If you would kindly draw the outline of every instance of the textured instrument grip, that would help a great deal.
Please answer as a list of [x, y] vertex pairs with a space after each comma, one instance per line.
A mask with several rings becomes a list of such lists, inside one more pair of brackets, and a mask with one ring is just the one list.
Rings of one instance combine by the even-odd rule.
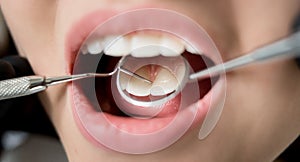
[[21, 78], [17, 78], [1, 81], [0, 82], [0, 100], [3, 99], [11, 98], [19, 96], [25, 96], [30, 87], [30, 79], [27, 77], [19, 77]]

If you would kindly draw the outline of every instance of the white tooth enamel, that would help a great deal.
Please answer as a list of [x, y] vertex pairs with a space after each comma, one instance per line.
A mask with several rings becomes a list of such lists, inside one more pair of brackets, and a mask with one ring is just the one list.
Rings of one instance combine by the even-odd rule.
[[181, 40], [180, 40], [173, 36], [168, 35], [164, 35], [161, 40], [160, 47], [161, 45], [160, 52], [163, 56], [177, 56], [184, 52], [184, 45]]
[[178, 66], [175, 70], [174, 72], [176, 76], [177, 81], [183, 81], [186, 73], [186, 69], [187, 70], [184, 64], [182, 64], [178, 65]]
[[[157, 96], [162, 96], [170, 93], [174, 91], [178, 87], [178, 83], [177, 79], [174, 74], [173, 74], [168, 70], [164, 68], [160, 68], [152, 84], [150, 84], [134, 77], [132, 77], [128, 80], [127, 78], [123, 78], [119, 81], [121, 81], [121, 87], [127, 87], [121, 89], [126, 89], [127, 92], [133, 95], [142, 97], [143, 96], [150, 96], [148, 95]], [[136, 73], [140, 75], [145, 74], [142, 76], [148, 76], [150, 75], [146, 69], [148, 68], [142, 68], [135, 72]]]
[[112, 56], [124, 56], [130, 54], [131, 50], [131, 43], [129, 38], [127, 37], [120, 37], [115, 40], [111, 40], [113, 41], [105, 47], [104, 52], [106, 54]]
[[103, 38], [101, 42], [102, 46], [106, 48], [107, 47], [111, 46], [114, 42], [116, 40], [120, 37], [115, 35], [109, 35], [111, 36], [107, 36]]
[[142, 97], [145, 96], [149, 96], [151, 88], [151, 84], [144, 82], [141, 81], [135, 78], [131, 78], [131, 79], [126, 88], [126, 90], [127, 92], [136, 96]]
[[103, 48], [101, 44], [101, 41], [100, 41], [96, 39], [88, 41], [87, 42], [87, 49], [88, 53], [93, 54], [98, 54], [102, 52]]
[[[119, 57], [131, 54], [134, 57], [152, 57], [156, 56], [161, 55], [169, 57], [181, 55], [185, 50], [193, 54], [200, 54], [203, 52], [195, 48], [189, 43], [182, 40], [173, 35], [164, 33], [158, 33], [152, 32], [148, 33], [143, 32], [139, 32], [124, 36], [111, 35], [97, 40], [87, 42], [87, 51], [92, 54], [97, 54], [101, 52], [104, 46], [104, 53], [111, 56], [115, 56]], [[82, 53], [86, 54], [86, 49], [82, 48]]]
[[120, 78], [119, 76], [120, 81], [120, 85], [122, 90], [125, 90], [131, 77], [131, 76], [128, 75], [123, 73], [120, 73]]
[[160, 96], [168, 94], [172, 92], [177, 89], [178, 83], [178, 82], [176, 78], [171, 72], [164, 68], [162, 68], [158, 73], [158, 74], [155, 79], [153, 83], [150, 91], [151, 95], [156, 96]]
[[86, 44], [82, 46], [81, 49], [81, 53], [84, 55], [88, 54], [87, 44], [86, 46]]
[[142, 33], [137, 33], [139, 34], [134, 34], [131, 39], [131, 55], [135, 57], [151, 57], [158, 56], [160, 53], [160, 42], [161, 36]]
[[[131, 77], [127, 85], [126, 90], [127, 92], [136, 96], [140, 96], [140, 97], [144, 96], [148, 96], [150, 93], [150, 89], [151, 91], [152, 84], [150, 84], [134, 77]], [[143, 76], [142, 74], [143, 74], [147, 75], [147, 71], [145, 71], [145, 68], [142, 68], [135, 72], [135, 73], [140, 75]]]
[[188, 43], [185, 43], [185, 49], [189, 52], [193, 54], [199, 54], [197, 53], [201, 54], [202, 52], [203, 51], [198, 51]]

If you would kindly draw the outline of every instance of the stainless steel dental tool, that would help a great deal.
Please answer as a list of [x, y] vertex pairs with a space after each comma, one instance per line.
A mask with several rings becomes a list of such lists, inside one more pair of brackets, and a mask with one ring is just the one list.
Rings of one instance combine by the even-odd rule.
[[[300, 31], [299, 31], [285, 38], [275, 42], [266, 45], [251, 52], [250, 53], [221, 64], [216, 65], [207, 69], [188, 75], [186, 80], [197, 80], [206, 78], [237, 69], [238, 68], [255, 62], [259, 62], [276, 58], [291, 58], [300, 56]], [[45, 90], [49, 86], [81, 79], [93, 77], [108, 77], [114, 75], [118, 70], [122, 72], [137, 78], [149, 83], [151, 82], [143, 77], [132, 72], [122, 68], [121, 66], [117, 66], [112, 72], [103, 74], [93, 73], [80, 74], [67, 76], [54, 77], [29, 76], [0, 81], [0, 100], [12, 98], [29, 95], [35, 93]], [[121, 60], [124, 60], [125, 55]]]
[[258, 48], [247, 54], [237, 58], [231, 60], [222, 64], [219, 64], [204, 70], [195, 73], [190, 75], [189, 78], [191, 80], [198, 79], [196, 80], [207, 78], [209, 77], [218, 75], [222, 73], [231, 71], [249, 64], [252, 63], [264, 61], [273, 59], [278, 58], [284, 59], [289, 58], [295, 58], [300, 56], [300, 31], [297, 32], [287, 37], [282, 39], [266, 45], [260, 48]]
[[120, 66], [117, 66], [112, 72], [106, 73], [88, 73], [72, 75], [55, 77], [32, 76], [28, 76], [11, 79], [0, 81], [0, 101], [3, 100], [13, 98], [30, 95], [36, 93], [46, 90], [48, 86], [50, 86], [73, 81], [86, 78], [99, 77], [109, 77], [113, 75], [118, 71], [119, 71], [126, 74], [141, 80], [148, 83], [152, 82], [139, 75], [125, 69]]

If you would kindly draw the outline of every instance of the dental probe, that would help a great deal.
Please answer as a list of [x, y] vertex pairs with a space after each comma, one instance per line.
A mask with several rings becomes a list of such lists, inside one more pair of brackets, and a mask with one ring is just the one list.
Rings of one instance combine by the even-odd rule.
[[11, 79], [0, 81], [0, 101], [3, 100], [13, 98], [30, 95], [36, 93], [46, 90], [48, 86], [56, 85], [62, 83], [64, 83], [81, 79], [95, 77], [108, 77], [113, 75], [119, 70], [122, 72], [138, 79], [140, 79], [148, 83], [152, 83], [152, 82], [141, 76], [126, 69], [122, 67], [116, 67], [113, 72], [107, 73], [88, 73], [72, 75], [55, 77], [32, 76], [28, 76]]
[[189, 77], [190, 80], [195, 80], [195, 79], [199, 80], [207, 78], [214, 76], [231, 71], [249, 64], [251, 63], [264, 61], [269, 60], [276, 58], [283, 58], [281, 59], [288, 58], [299, 57], [300, 55], [300, 31], [297, 32], [287, 37], [282, 39], [266, 45], [260, 48], [256, 49], [245, 55], [231, 60], [221, 64], [216, 65], [201, 71], [191, 74]]

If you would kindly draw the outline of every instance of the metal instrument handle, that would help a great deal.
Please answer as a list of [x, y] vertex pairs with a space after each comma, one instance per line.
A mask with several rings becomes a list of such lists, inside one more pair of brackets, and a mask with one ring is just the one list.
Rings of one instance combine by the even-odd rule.
[[45, 90], [47, 87], [39, 83], [42, 83], [44, 79], [43, 77], [33, 76], [26, 76], [28, 77], [23, 77], [11, 79], [0, 81], [0, 100], [3, 100], [18, 97], [25, 96], [39, 92]]

